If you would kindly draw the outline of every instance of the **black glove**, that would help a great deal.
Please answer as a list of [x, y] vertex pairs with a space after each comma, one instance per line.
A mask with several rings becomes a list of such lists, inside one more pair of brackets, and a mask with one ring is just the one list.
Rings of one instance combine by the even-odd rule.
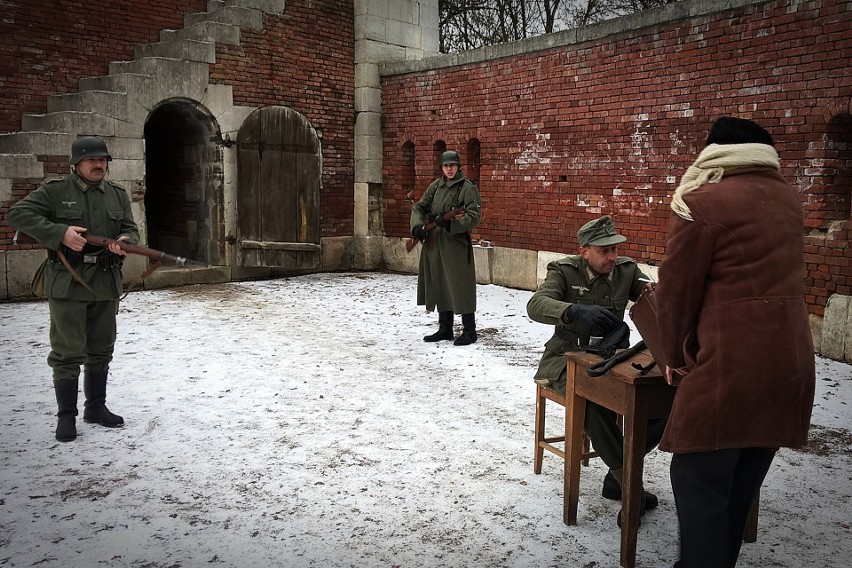
[[438, 217], [435, 221], [437, 226], [441, 227], [447, 230], [450, 230], [451, 221], [449, 219], [445, 219], [442, 217]]
[[425, 230], [423, 225], [416, 225], [412, 230], [412, 235], [416, 240], [421, 241], [425, 241], [427, 234]]
[[617, 317], [604, 307], [593, 305], [580, 304], [574, 303], [565, 312], [569, 323], [580, 322], [586, 325], [590, 328], [595, 328], [601, 330], [606, 333], [616, 328], [621, 322]]

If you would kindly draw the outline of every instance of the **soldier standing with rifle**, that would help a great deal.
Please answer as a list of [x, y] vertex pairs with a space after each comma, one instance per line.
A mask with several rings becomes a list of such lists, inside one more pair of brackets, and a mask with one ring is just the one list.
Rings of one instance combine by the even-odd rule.
[[477, 340], [475, 319], [476, 301], [476, 279], [472, 245], [469, 232], [479, 224], [481, 219], [481, 203], [479, 190], [461, 171], [459, 154], [454, 151], [447, 151], [442, 154], [441, 165], [443, 175], [430, 184], [421, 200], [413, 207], [410, 220], [412, 237], [423, 243], [418, 272], [417, 304], [426, 306], [427, 311], [438, 310], [439, 328], [437, 332], [423, 337], [424, 341], [431, 342], [453, 339], [453, 326], [454, 314], [458, 313], [462, 315], [463, 333], [454, 341], [454, 345], [469, 345]]
[[71, 175], [46, 181], [37, 189], [11, 207], [6, 216], [8, 225], [34, 238], [49, 250], [44, 275], [44, 287], [50, 311], [50, 353], [47, 361], [53, 372], [53, 383], [58, 406], [57, 440], [67, 442], [76, 439], [77, 394], [80, 366], [84, 365], [84, 421], [114, 428], [124, 425], [123, 417], [110, 413], [105, 404], [107, 376], [116, 338], [116, 317], [122, 286], [121, 266], [125, 253], [116, 241], [104, 248], [89, 244], [81, 234], [87, 231], [131, 244], [139, 241], [138, 230], [132, 216], [130, 199], [125, 189], [105, 179], [111, 157], [103, 140], [94, 136], [83, 136], [74, 141], [71, 147]]

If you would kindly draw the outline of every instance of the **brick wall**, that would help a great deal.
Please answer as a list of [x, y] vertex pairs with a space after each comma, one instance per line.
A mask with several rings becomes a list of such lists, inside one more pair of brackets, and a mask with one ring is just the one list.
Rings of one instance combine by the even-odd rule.
[[[316, 0], [309, 2], [288, 2], [283, 15], [266, 14], [263, 30], [241, 30], [241, 46], [217, 45], [216, 62], [210, 69], [211, 82], [232, 84], [235, 104], [251, 106], [287, 105], [304, 114], [321, 133], [323, 154], [323, 186], [321, 198], [322, 236], [352, 235], [352, 212], [354, 173], [354, 15], [351, 0]], [[133, 60], [133, 46], [157, 42], [161, 29], [182, 29], [184, 14], [206, 11], [206, 0], [150, 0], [144, 3], [127, 0], [56, 2], [52, 0], [0, 1], [0, 132], [20, 131], [22, 114], [46, 112], [48, 95], [77, 92], [79, 78], [107, 75], [110, 61]], [[48, 172], [62, 176], [68, 172], [67, 157], [50, 157]], [[31, 180], [13, 188], [12, 204], [42, 181]], [[0, 229], [0, 240], [4, 238], [5, 223]]]
[[146, 2], [79, 0], [71, 2], [58, 2], [54, 0], [9, 0], [0, 2], [0, 132], [12, 132], [21, 130], [21, 114], [46, 112], [46, 100], [49, 95], [77, 92], [78, 80], [85, 77], [107, 75], [109, 62], [132, 60], [134, 45], [158, 42], [160, 30], [183, 28], [183, 14], [206, 11], [206, 0], [151, 0]]
[[[621, 31], [599, 39], [525, 52], [517, 55], [383, 77], [385, 229], [390, 236], [407, 236], [410, 209], [434, 176], [433, 148], [437, 140], [463, 153], [472, 138], [480, 144], [480, 188], [483, 198], [483, 221], [473, 236], [507, 247], [573, 253], [577, 249], [576, 230], [590, 218], [611, 213], [628, 240], [624, 252], [644, 263], [657, 264], [663, 259], [671, 190], [703, 147], [708, 128], [716, 117], [727, 113], [756, 120], [774, 135], [784, 174], [799, 190], [807, 217], [807, 292], [811, 313], [822, 315], [827, 298], [834, 293], [849, 294], [852, 278], [850, 255], [850, 198], [852, 66], [852, 11], [843, 0], [824, 0], [790, 5], [786, 2], [758, 3], [719, 13]], [[404, 143], [413, 141], [417, 190], [406, 196]]]

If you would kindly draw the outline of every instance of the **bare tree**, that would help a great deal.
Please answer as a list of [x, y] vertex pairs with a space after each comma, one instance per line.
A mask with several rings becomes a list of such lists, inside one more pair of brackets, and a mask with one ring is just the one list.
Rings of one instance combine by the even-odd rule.
[[512, 41], [590, 24], [675, 2], [680, 0], [439, 0], [440, 26], [440, 49], [444, 54]]

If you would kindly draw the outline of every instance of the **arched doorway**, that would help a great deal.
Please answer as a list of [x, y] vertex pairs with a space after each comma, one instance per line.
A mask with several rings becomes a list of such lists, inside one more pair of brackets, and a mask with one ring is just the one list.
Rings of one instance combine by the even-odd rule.
[[321, 262], [319, 198], [321, 187], [321, 152], [320, 141], [315, 130], [303, 115], [288, 107], [267, 107], [255, 111], [246, 118], [238, 133], [238, 187], [237, 206], [238, 230], [237, 265], [255, 267], [276, 267], [306, 269], [319, 267]]
[[216, 143], [218, 128], [213, 117], [199, 107], [198, 103], [188, 100], [170, 100], [160, 105], [150, 114], [144, 129], [146, 155], [145, 166], [146, 191], [145, 198], [147, 241], [150, 247], [212, 264], [223, 264], [224, 225], [222, 221], [223, 181], [222, 150]]

